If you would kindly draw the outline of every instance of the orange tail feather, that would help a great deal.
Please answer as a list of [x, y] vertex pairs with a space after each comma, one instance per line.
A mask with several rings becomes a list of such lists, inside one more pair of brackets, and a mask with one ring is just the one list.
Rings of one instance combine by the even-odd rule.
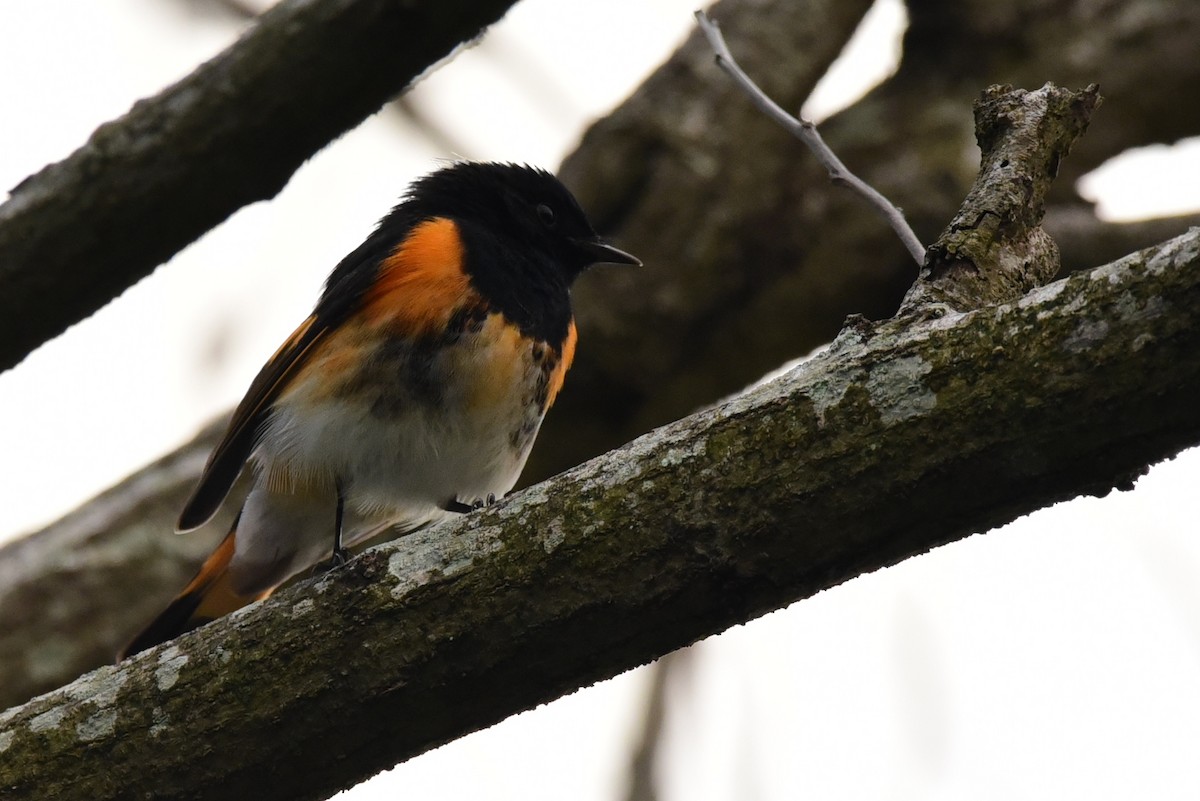
[[203, 564], [197, 574], [173, 601], [127, 645], [117, 655], [118, 661], [159, 644], [268, 596], [271, 590], [247, 596], [237, 594], [230, 586], [228, 568], [234, 554], [237, 524], [236, 520], [231, 530]]

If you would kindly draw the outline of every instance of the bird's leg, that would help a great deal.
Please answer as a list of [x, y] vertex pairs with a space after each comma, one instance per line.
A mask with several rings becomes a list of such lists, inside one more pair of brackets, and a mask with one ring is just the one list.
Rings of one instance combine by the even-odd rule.
[[337, 491], [337, 510], [334, 514], [334, 561], [334, 567], [343, 565], [350, 560], [350, 551], [342, 547], [342, 529], [346, 519], [346, 493], [342, 488], [342, 479], [338, 478], [336, 485]]
[[320, 562], [312, 570], [313, 576], [327, 572], [342, 566], [350, 560], [350, 553], [342, 545], [345, 499], [342, 483], [339, 478], [335, 484], [336, 496], [334, 538], [331, 558], [326, 562]]

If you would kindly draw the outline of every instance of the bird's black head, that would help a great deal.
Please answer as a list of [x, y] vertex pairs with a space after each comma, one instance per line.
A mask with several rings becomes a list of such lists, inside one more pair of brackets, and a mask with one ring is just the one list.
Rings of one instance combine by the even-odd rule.
[[[553, 267], [568, 286], [578, 274], [593, 264], [604, 263], [641, 265], [635, 257], [603, 242], [593, 229], [575, 198], [557, 178], [544, 170], [522, 165], [497, 163], [459, 162], [421, 178], [412, 185], [405, 204], [409, 212], [426, 217], [450, 217], [459, 222], [464, 238], [478, 240], [478, 248], [468, 241], [468, 252], [495, 254], [517, 254], [527, 260]], [[471, 265], [476, 273], [497, 265]]]
[[463, 242], [463, 266], [480, 296], [529, 335], [555, 344], [565, 340], [572, 317], [569, 294], [570, 283], [586, 268], [597, 263], [641, 264], [635, 257], [603, 242], [591, 226], [575, 198], [553, 175], [540, 169], [513, 164], [458, 162], [419, 179], [361, 246], [344, 258], [331, 274], [315, 314], [333, 322], [351, 312], [374, 283], [381, 265], [420, 223], [435, 218], [453, 219]]

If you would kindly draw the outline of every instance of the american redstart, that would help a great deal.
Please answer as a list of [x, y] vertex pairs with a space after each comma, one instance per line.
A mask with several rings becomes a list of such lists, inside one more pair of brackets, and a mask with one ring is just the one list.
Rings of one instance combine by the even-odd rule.
[[640, 264], [639, 259], [602, 241], [569, 191], [549, 172], [521, 165], [462, 162], [421, 177], [367, 239], [333, 269], [315, 309], [262, 368], [236, 410], [178, 521], [180, 531], [194, 530], [213, 517], [248, 461], [254, 469], [253, 485], [233, 527], [181, 594], [120, 653], [122, 659], [263, 597], [293, 575], [325, 560], [344, 562], [347, 548], [388, 530], [411, 531], [450, 514], [467, 511], [504, 495], [516, 483], [547, 410], [554, 402], [574, 357], [576, 337], [569, 292], [573, 280], [593, 263]]

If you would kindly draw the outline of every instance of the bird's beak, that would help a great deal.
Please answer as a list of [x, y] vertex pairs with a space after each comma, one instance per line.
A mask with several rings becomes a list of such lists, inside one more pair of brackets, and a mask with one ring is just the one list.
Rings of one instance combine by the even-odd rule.
[[577, 243], [582, 251], [591, 258], [593, 264], [626, 264], [640, 267], [642, 264], [641, 260], [629, 253], [619, 249], [600, 240], [584, 240]]

